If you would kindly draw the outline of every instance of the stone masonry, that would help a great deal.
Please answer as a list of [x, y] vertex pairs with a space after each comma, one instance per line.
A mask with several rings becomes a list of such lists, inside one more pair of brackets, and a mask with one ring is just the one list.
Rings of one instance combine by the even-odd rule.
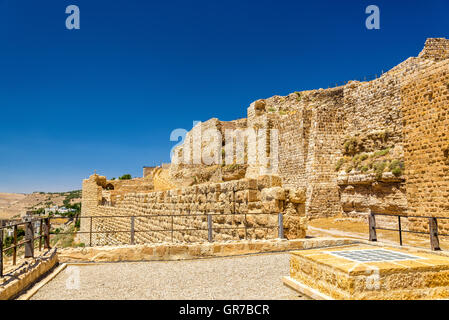
[[[278, 213], [284, 213], [284, 231], [287, 239], [304, 238], [307, 222], [305, 215], [305, 192], [301, 190], [283, 189], [279, 178], [274, 176], [262, 176], [257, 179], [245, 179], [222, 183], [208, 184], [163, 191], [141, 192], [123, 192], [119, 189], [107, 190], [103, 186], [116, 183], [95, 174], [83, 181], [83, 199], [81, 233], [81, 242], [94, 245], [117, 244], [130, 244], [130, 216], [135, 216], [135, 243], [170, 242], [203, 242], [208, 240], [207, 223], [207, 214], [214, 214], [212, 220], [214, 230], [213, 234], [214, 240], [273, 239], [278, 237]], [[105, 204], [104, 197], [111, 199], [110, 203]], [[91, 220], [93, 234], [90, 240]], [[117, 234], [110, 231], [122, 231]]]
[[[427, 39], [423, 51], [416, 57], [411, 57], [371, 82], [349, 81], [346, 85], [334, 88], [303, 91], [254, 101], [247, 110], [247, 118], [230, 121], [221, 121], [215, 118], [195, 126], [187, 135], [183, 144], [176, 147], [172, 164], [167, 167], [146, 169], [145, 177], [127, 181], [111, 181], [95, 175], [83, 182], [83, 202], [82, 215], [115, 215], [182, 214], [233, 213], [241, 215], [217, 217], [214, 226], [242, 226], [242, 214], [268, 213], [274, 216], [248, 218], [248, 224], [263, 227], [275, 221], [277, 212], [285, 215], [284, 223], [290, 238], [303, 237], [307, 219], [344, 215], [366, 217], [370, 212], [427, 216], [449, 216], [449, 139], [448, 135], [449, 75], [449, 39]], [[254, 129], [272, 158], [278, 150], [278, 172], [269, 172], [261, 164], [183, 164], [178, 161], [184, 158], [192, 159], [197, 151], [207, 150], [214, 156], [227, 153], [223, 137], [226, 129]], [[222, 147], [208, 150], [209, 142], [194, 138], [194, 132], [204, 132], [216, 128], [222, 135]], [[207, 233], [185, 231], [173, 234], [175, 241], [199, 241], [205, 239]], [[205, 227], [205, 217], [179, 218], [172, 223], [181, 227]], [[172, 222], [162, 217], [138, 222], [140, 227], [165, 228]], [[140, 233], [136, 236], [139, 241], [165, 241], [173, 235], [161, 232], [151, 235]], [[242, 231], [223, 229], [216, 233], [219, 239], [243, 238]], [[427, 229], [427, 219], [411, 219], [411, 228]], [[274, 237], [274, 233], [261, 228], [250, 235], [255, 238]], [[98, 220], [92, 229], [109, 230], [114, 226], [108, 222]], [[269, 129], [277, 129], [278, 149], [272, 151], [268, 141], [275, 137]], [[129, 241], [129, 235], [125, 233], [116, 237], [123, 242]], [[82, 230], [90, 229], [89, 221], [83, 221]], [[265, 178], [272, 182], [267, 184], [261, 183]]]

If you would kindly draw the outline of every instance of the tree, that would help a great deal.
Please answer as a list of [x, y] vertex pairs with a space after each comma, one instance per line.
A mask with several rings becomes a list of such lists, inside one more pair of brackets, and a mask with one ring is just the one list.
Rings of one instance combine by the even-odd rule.
[[129, 174], [126, 174], [122, 175], [120, 178], [119, 176], [119, 180], [128, 180], [132, 179], [132, 176]]

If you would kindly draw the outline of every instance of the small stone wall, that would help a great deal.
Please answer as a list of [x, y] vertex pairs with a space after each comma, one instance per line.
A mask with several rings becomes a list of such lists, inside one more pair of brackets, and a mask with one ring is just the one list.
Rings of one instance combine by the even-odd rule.
[[10, 271], [2, 278], [0, 278], [0, 300], [7, 300], [13, 298], [22, 291], [27, 288], [56, 265], [58, 261], [57, 258], [56, 249], [51, 249], [43, 254], [43, 255], [25, 262], [14, 270]]
[[317, 238], [318, 239], [274, 240], [246, 240], [226, 242], [184, 244], [170, 244], [166, 243], [158, 244], [150, 244], [130, 246], [118, 246], [75, 248], [59, 249], [58, 254], [59, 262], [64, 263], [91, 262], [110, 262], [143, 261], [178, 260], [230, 256], [249, 254], [279, 252], [345, 245], [355, 243], [355, 240], [347, 239]]
[[[126, 216], [135, 216], [134, 224], [135, 230], [135, 243], [170, 242], [196, 242], [208, 240], [207, 221], [207, 214], [212, 214], [213, 236], [214, 241], [249, 239], [273, 239], [278, 237], [278, 213], [284, 214], [284, 235], [288, 239], [304, 238], [307, 222], [305, 215], [305, 190], [282, 189], [280, 178], [275, 176], [262, 176], [257, 179], [245, 179], [223, 183], [207, 184], [166, 191], [116, 194], [103, 188], [97, 181], [104, 180], [95, 174], [83, 182], [83, 207], [81, 225], [81, 232], [91, 232], [90, 220], [82, 217], [95, 216], [92, 220], [92, 240], [89, 234], [80, 235], [81, 241], [87, 245], [96, 245], [129, 244], [131, 240], [131, 218]], [[113, 200], [111, 205], [101, 205], [102, 199], [106, 196]], [[155, 217], [146, 217], [150, 215], [158, 215]], [[111, 231], [124, 231], [118, 233]], [[172, 226], [175, 231], [171, 232]]]

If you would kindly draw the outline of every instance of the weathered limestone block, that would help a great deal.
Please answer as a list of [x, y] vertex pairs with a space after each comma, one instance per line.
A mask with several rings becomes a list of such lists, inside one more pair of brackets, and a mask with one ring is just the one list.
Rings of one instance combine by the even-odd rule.
[[261, 192], [258, 190], [248, 190], [248, 202], [256, 202], [261, 200]]
[[253, 179], [241, 179], [243, 180], [238, 180], [235, 190], [256, 190], [257, 188], [257, 180]]
[[285, 207], [285, 214], [290, 215], [295, 215], [304, 216], [305, 214], [305, 204], [303, 203], [298, 203], [300, 204], [289, 202], [288, 202]]
[[241, 190], [243, 191], [238, 191], [235, 193], [235, 197], [236, 197], [235, 201], [240, 203], [241, 202], [247, 202], [248, 198], [248, 190]]
[[297, 204], [306, 202], [306, 192], [305, 188], [301, 189], [289, 189], [288, 192], [288, 200], [293, 203]]
[[308, 218], [306, 217], [301, 217], [295, 214], [296, 215], [284, 215], [284, 234], [287, 239], [292, 239], [305, 238], [306, 234]]
[[281, 200], [286, 200], [285, 190], [281, 187], [275, 187], [271, 188], [267, 188], [263, 189], [261, 193], [261, 197], [262, 201]]
[[264, 176], [259, 176], [257, 180], [258, 188], [260, 190], [267, 188], [276, 187], [281, 187], [282, 185], [282, 181], [280, 177], [279, 176], [271, 175], [262, 175]]
[[262, 204], [262, 209], [263, 213], [279, 213], [283, 212], [283, 201], [279, 200], [273, 200], [275, 199], [268, 201], [263, 201]]
[[248, 204], [248, 212], [251, 213], [262, 213], [262, 206], [261, 202], [251, 202], [249, 203]]

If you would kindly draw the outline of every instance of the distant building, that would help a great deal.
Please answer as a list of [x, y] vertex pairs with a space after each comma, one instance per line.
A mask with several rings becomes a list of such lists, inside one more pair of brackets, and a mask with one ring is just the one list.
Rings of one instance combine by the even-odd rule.
[[54, 213], [65, 214], [71, 212], [77, 211], [74, 209], [70, 209], [63, 207], [59, 207], [56, 205], [45, 209], [45, 215], [47, 215], [51, 213], [56, 214]]

